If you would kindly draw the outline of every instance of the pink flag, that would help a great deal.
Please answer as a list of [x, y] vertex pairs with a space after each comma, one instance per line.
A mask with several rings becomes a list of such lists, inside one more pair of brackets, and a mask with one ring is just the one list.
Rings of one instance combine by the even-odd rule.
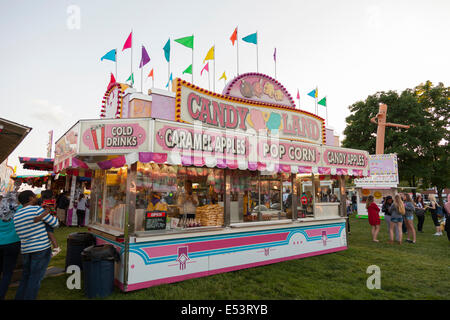
[[203, 70], [205, 70], [209, 72], [209, 62], [208, 62], [201, 71], [201, 75], [202, 75]]
[[124, 51], [126, 49], [131, 48], [132, 44], [132, 32], [130, 32], [130, 34], [127, 39], [123, 47], [122, 51]]
[[299, 90], [297, 90], [297, 99], [300, 99]]

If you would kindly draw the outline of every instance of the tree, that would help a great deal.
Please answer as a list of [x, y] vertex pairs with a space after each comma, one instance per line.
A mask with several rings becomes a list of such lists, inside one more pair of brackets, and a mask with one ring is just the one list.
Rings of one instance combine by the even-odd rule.
[[[381, 92], [368, 96], [365, 101], [358, 101], [349, 107], [351, 115], [346, 118], [347, 126], [344, 131], [345, 138], [343, 142], [344, 147], [354, 148], [366, 150], [371, 154], [375, 154], [377, 124], [370, 123], [370, 119], [378, 113], [378, 103], [384, 103], [388, 106], [387, 117], [387, 122], [411, 125], [409, 129], [386, 127], [384, 153], [396, 153], [398, 157], [399, 178], [408, 182], [411, 187], [417, 187], [420, 181], [441, 187], [449, 184], [448, 173], [448, 136], [449, 132], [448, 119], [448, 89], [441, 84], [433, 88], [431, 83], [427, 81], [426, 85], [421, 85], [413, 89], [406, 89], [399, 95], [396, 91]], [[447, 170], [447, 177], [442, 173]]]
[[424, 179], [425, 183], [435, 186], [438, 194], [439, 202], [443, 205], [442, 196], [442, 190], [450, 185], [450, 165], [449, 160], [450, 148], [449, 144], [450, 138], [450, 90], [441, 83], [435, 86], [428, 80], [425, 84], [421, 84], [414, 89], [414, 92], [418, 101], [427, 112], [426, 115], [430, 133], [430, 139], [428, 143], [424, 145], [424, 151], [428, 169]]

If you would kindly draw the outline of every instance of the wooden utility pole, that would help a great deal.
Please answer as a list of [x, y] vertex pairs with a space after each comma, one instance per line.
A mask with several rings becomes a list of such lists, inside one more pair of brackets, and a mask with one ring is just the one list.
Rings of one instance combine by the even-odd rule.
[[379, 110], [378, 114], [370, 119], [371, 122], [377, 124], [378, 126], [377, 130], [376, 149], [376, 154], [384, 154], [385, 127], [387, 126], [392, 127], [398, 127], [407, 129], [411, 127], [409, 125], [405, 125], [389, 123], [386, 122], [387, 109], [387, 105], [382, 103], [379, 103]]

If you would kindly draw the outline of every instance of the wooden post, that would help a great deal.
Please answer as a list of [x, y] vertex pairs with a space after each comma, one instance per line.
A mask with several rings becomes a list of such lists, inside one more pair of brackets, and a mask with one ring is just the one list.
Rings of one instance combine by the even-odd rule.
[[[408, 125], [403, 125], [399, 124], [389, 123], [386, 122], [387, 112], [387, 105], [382, 103], [379, 103], [379, 110], [378, 114], [370, 119], [371, 122], [376, 124], [378, 125], [377, 129], [376, 150], [376, 154], [384, 154], [385, 129], [386, 126], [403, 128], [407, 129], [411, 127]], [[376, 117], [378, 121], [375, 120]]]

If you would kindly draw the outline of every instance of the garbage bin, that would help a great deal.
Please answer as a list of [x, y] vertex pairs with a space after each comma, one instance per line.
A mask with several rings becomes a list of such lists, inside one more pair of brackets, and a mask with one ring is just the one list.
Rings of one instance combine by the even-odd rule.
[[82, 270], [81, 253], [85, 248], [90, 246], [95, 245], [95, 237], [91, 233], [85, 232], [81, 232], [77, 233], [72, 233], [68, 235], [67, 242], [67, 248], [65, 269], [67, 270], [67, 267], [71, 265], [78, 265]]
[[95, 245], [88, 247], [82, 251], [81, 255], [83, 267], [83, 274], [85, 294], [88, 298], [93, 298], [98, 297], [102, 298], [108, 296], [114, 291], [114, 271], [115, 261], [119, 261], [120, 257], [115, 248], [109, 244], [105, 244], [101, 245]]

